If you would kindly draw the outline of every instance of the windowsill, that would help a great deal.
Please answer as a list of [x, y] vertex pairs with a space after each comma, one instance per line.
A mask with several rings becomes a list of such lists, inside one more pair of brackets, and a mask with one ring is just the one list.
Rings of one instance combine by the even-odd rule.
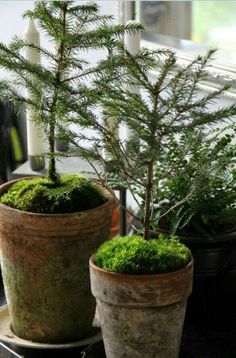
[[[145, 39], [141, 39], [141, 46], [149, 49], [168, 48], [174, 50], [177, 56], [178, 60], [177, 64], [181, 67], [191, 62], [197, 55], [206, 53], [208, 49], [206, 46], [202, 46], [196, 47], [191, 49], [191, 47], [186, 45], [186, 41], [191, 43], [191, 41], [175, 39], [167, 36], [155, 35], [155, 42]], [[205, 91], [209, 92], [214, 90], [225, 84], [230, 84], [231, 88], [222, 95], [222, 96], [231, 98], [236, 99], [236, 66], [227, 66], [213, 61], [211, 65], [208, 68], [208, 77], [201, 84], [199, 88]], [[160, 42], [157, 41], [159, 37]], [[182, 46], [180, 42], [180, 41], [182, 41]]]

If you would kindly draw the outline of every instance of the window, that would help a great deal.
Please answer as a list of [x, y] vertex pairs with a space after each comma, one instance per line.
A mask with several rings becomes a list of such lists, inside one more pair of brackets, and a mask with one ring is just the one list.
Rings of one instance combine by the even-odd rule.
[[145, 25], [145, 32], [141, 35], [146, 47], [167, 46], [175, 49], [180, 60], [184, 61], [188, 61], [194, 56], [200, 53], [204, 53], [210, 48], [214, 48], [218, 49], [211, 71], [210, 81], [215, 84], [229, 82], [235, 89], [236, 96], [236, 2], [232, 1], [202, 1], [198, 0], [192, 1], [144, 1], [136, 0], [136, 13], [137, 19]]

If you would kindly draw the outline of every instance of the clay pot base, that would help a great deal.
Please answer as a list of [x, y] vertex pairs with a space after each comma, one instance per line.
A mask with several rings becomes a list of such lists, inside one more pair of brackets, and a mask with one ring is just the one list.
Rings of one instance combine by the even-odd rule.
[[39, 343], [25, 340], [15, 335], [11, 328], [11, 324], [7, 305], [0, 307], [0, 341], [10, 344], [14, 344], [21, 347], [31, 348], [38, 349], [60, 349], [73, 348], [85, 346], [96, 343], [102, 340], [102, 336], [101, 332], [99, 328], [94, 327], [94, 332], [92, 336], [87, 338], [80, 341], [73, 342], [69, 343], [59, 344]]

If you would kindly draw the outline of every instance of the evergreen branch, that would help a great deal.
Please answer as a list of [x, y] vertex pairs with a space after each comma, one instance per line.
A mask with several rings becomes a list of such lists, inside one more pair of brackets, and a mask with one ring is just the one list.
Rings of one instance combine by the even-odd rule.
[[79, 78], [88, 76], [92, 74], [95, 74], [101, 70], [100, 67], [96, 66], [85, 70], [78, 74], [68, 78], [66, 78], [61, 82], [70, 82], [76, 80], [80, 79]]
[[41, 45], [37, 45], [33, 43], [24, 40], [20, 40], [22, 41], [22, 48], [26, 48], [27, 47], [37, 51], [42, 55], [43, 55], [47, 58], [54, 61], [55, 63], [57, 60], [57, 59], [55, 55], [47, 50], [47, 49], [42, 47]]
[[[192, 128], [196, 126], [198, 126], [209, 125], [213, 123], [217, 123], [220, 121], [225, 120], [229, 121], [229, 117], [235, 116], [236, 114], [236, 104], [232, 104], [234, 105], [224, 107], [224, 108], [219, 109], [215, 112], [202, 112], [199, 110], [190, 111], [193, 118], [193, 120], [189, 122], [186, 126], [188, 128]], [[175, 126], [175, 129], [179, 130], [179, 128]], [[234, 124], [235, 122], [235, 118], [233, 122]]]
[[88, 13], [87, 17], [83, 18], [79, 21], [79, 28], [77, 28], [77, 32], [81, 32], [79, 31], [82, 30], [83, 27], [90, 23], [98, 24], [102, 23], [101, 24], [105, 26], [106, 25], [110, 23], [114, 19], [112, 15], [106, 15], [94, 14], [90, 14]]
[[152, 85], [150, 82], [146, 73], [146, 68], [141, 67], [138, 61], [136, 61], [136, 57], [132, 55], [129, 51], [125, 49], [125, 53], [126, 57], [125, 62], [124, 62], [130, 74], [130, 76], [128, 79], [129, 82], [130, 80], [130, 78], [135, 78], [133, 79], [137, 80], [137, 85], [141, 85], [150, 92], [152, 91]]
[[94, 29], [85, 31], [87, 32], [82, 31], [79, 33], [75, 33], [71, 34], [67, 33], [67, 41], [70, 49], [82, 49], [82, 50], [90, 48], [98, 49], [101, 48], [117, 47], [120, 44], [119, 37], [125, 33], [134, 33], [142, 30], [143, 29], [142, 25], [136, 24], [120, 25], [112, 25], [104, 24], [99, 26]]
[[222, 94], [229, 89], [229, 85], [227, 84], [220, 88], [214, 91], [213, 91], [199, 100], [198, 101], [194, 101], [194, 103], [188, 103], [184, 104], [184, 106], [186, 109], [187, 110], [191, 110], [191, 108], [196, 107], [194, 108], [198, 107], [203, 109], [204, 108], [210, 103], [214, 100], [216, 99]]
[[22, 71], [26, 71], [41, 80], [43, 80], [50, 83], [51, 79], [51, 73], [41, 65], [31, 63], [18, 53], [5, 46], [4, 44], [0, 42], [0, 59], [1, 67], [2, 67], [14, 73], [15, 70]]
[[[173, 53], [169, 53], [171, 54], [168, 54], [168, 58], [165, 60], [161, 70], [159, 70], [158, 78], [153, 87], [153, 95], [157, 94], [159, 97], [159, 95], [163, 89], [162, 88], [163, 84], [170, 72], [172, 70], [176, 63], [176, 58], [174, 54]], [[157, 98], [158, 100], [158, 97]]]
[[[97, 14], [99, 10], [98, 6], [95, 2], [91, 2], [87, 4], [85, 4], [73, 5], [73, 1], [67, 2], [68, 4], [68, 12], [71, 13], [75, 14], [75, 16], [79, 18], [85, 14], [89, 15], [93, 14]], [[61, 4], [60, 0], [59, 2], [58, 0], [58, 6], [62, 5]]]
[[[62, 31], [61, 31], [63, 26], [62, 25], [60, 17], [56, 17], [54, 11], [57, 6], [56, 2], [51, 6], [45, 1], [38, 1], [40, 2], [36, 2], [34, 10], [29, 10], [25, 12], [24, 17], [39, 21], [39, 23], [41, 28], [45, 31], [47, 35], [54, 39], [58, 39]], [[65, 1], [61, 1], [61, 5], [66, 6], [70, 4]]]
[[23, 105], [27, 105], [27, 107], [38, 108], [36, 103], [32, 100], [22, 95], [15, 89], [14, 82], [6, 81], [1, 80], [3, 81], [0, 82], [0, 87], [1, 99], [7, 102], [10, 102], [18, 113], [22, 112], [22, 107]]

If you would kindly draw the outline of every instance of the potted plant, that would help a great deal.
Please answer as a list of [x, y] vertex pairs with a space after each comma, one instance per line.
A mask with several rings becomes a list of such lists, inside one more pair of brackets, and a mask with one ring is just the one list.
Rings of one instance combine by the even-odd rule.
[[[157, 221], [155, 203], [164, 208], [168, 197], [162, 196], [166, 183], [178, 169], [184, 161], [188, 162], [192, 153], [197, 157], [199, 148], [198, 143], [201, 137], [208, 138], [208, 147], [211, 142], [220, 144], [218, 124], [222, 124], [224, 120], [228, 121], [220, 131], [226, 130], [233, 126], [232, 116], [236, 113], [236, 105], [221, 109], [217, 108], [210, 112], [208, 107], [210, 103], [227, 90], [228, 85], [204, 96], [199, 96], [198, 87], [199, 82], [207, 76], [206, 69], [215, 51], [211, 51], [205, 56], [198, 56], [189, 66], [178, 68], [175, 54], [171, 51], [162, 49], [155, 51], [142, 50], [136, 55], [131, 54], [122, 46], [120, 53], [111, 53], [108, 61], [116, 65], [112, 71], [103, 71], [99, 73], [95, 82], [102, 86], [102, 95], [99, 99], [103, 110], [103, 121], [93, 125], [99, 135], [91, 140], [94, 152], [87, 152], [88, 159], [101, 161], [110, 171], [103, 180], [113, 180], [127, 188], [131, 194], [138, 209], [138, 215], [133, 214], [141, 224], [141, 234], [147, 240], [150, 236], [152, 227]], [[94, 261], [90, 261], [90, 266], [92, 281], [92, 290], [103, 302], [113, 288], [105, 289], [102, 297], [97, 291], [97, 280], [102, 284], [102, 279], [112, 282], [114, 275], [110, 275], [96, 267]], [[192, 185], [181, 198], [177, 198], [175, 202], [162, 213], [163, 217], [169, 213], [180, 207], [197, 193], [196, 185]], [[116, 131], [122, 123], [129, 127], [131, 135], [127, 138], [117, 138]], [[111, 155], [105, 159], [100, 151], [104, 148]], [[75, 151], [79, 152], [85, 150], [73, 142]], [[163, 357], [178, 356], [178, 348], [174, 353], [163, 355]], [[142, 347], [142, 339], [137, 349], [143, 354]], [[122, 291], [125, 297], [130, 293], [128, 289]], [[152, 71], [157, 72], [157, 77], [152, 77]], [[126, 277], [118, 275], [121, 282]], [[109, 324], [101, 318], [103, 325]], [[112, 314], [111, 320], [115, 320], [116, 316]], [[109, 125], [112, 119], [112, 126]], [[208, 137], [209, 128], [211, 129]]]
[[145, 240], [140, 236], [129, 236], [116, 238], [105, 243], [99, 248], [97, 252], [90, 260], [90, 272], [92, 293], [96, 298], [98, 315], [101, 326], [106, 354], [106, 358], [112, 358], [126, 356], [145, 357], [150, 358], [155, 356], [162, 357], [178, 357], [187, 299], [192, 289], [192, 278], [193, 268], [190, 250], [174, 238], [167, 239], [161, 236], [157, 239]]
[[[197, 320], [218, 321], [219, 317], [226, 319], [230, 318], [235, 295], [233, 274], [236, 263], [235, 214], [235, 145], [233, 144], [234, 132], [229, 132], [222, 135], [209, 138], [201, 132], [196, 149], [192, 152], [187, 161], [183, 161], [166, 181], [161, 194], [165, 200], [163, 207], [157, 206], [155, 210], [158, 219], [155, 227], [158, 231], [177, 233], [180, 238], [191, 250], [195, 260], [193, 293], [188, 304], [187, 316], [189, 321]], [[194, 185], [195, 193], [172, 211], [167, 210], [183, 199]], [[230, 301], [225, 297], [231, 297]]]
[[[233, 183], [234, 148], [233, 143], [235, 125], [233, 116], [236, 112], [235, 104], [221, 108], [216, 106], [210, 110], [209, 106], [218, 101], [220, 95], [229, 89], [228, 84], [205, 95], [199, 93], [199, 85], [207, 76], [207, 69], [215, 51], [209, 51], [206, 56], [199, 56], [186, 66], [179, 67], [174, 52], [167, 49], [162, 49], [151, 51], [144, 49], [134, 56], [120, 45], [120, 53], [111, 51], [104, 70], [97, 73], [93, 86], [99, 86], [101, 92], [95, 92], [104, 118], [99, 123], [96, 118], [91, 118], [87, 126], [93, 128], [97, 136], [83, 136], [91, 145], [89, 151], [76, 141], [76, 133], [71, 143], [75, 153], [85, 153], [88, 160], [101, 162], [107, 170], [105, 173], [96, 172], [104, 183], [108, 182], [128, 189], [136, 205], [133, 215], [142, 224], [145, 236], [153, 228], [157, 228], [159, 222], [165, 222], [164, 218], [169, 218], [169, 232], [175, 234], [178, 227], [187, 225], [192, 217], [192, 212], [187, 212], [181, 216], [182, 207], [195, 199], [203, 188], [206, 193], [211, 184], [214, 189], [223, 185], [219, 178], [231, 171], [227, 184], [229, 191], [227, 197], [228, 202], [234, 190]], [[122, 124], [129, 128], [129, 136], [125, 138], [118, 138], [117, 131]], [[69, 129], [64, 131], [64, 135], [69, 137], [73, 134]], [[146, 210], [151, 204], [151, 216]], [[210, 221], [205, 212], [204, 219]], [[76, 117], [72, 123], [78, 123]], [[103, 150], [110, 155], [103, 155]], [[183, 189], [178, 194], [178, 188]], [[234, 216], [233, 210], [230, 217]], [[186, 170], [186, 179], [184, 184]]]
[[[110, 24], [111, 17], [101, 15], [96, 4], [76, 4], [70, 1], [50, 2], [39, 1], [35, 5], [34, 10], [26, 12], [25, 16], [38, 22], [40, 27], [55, 45], [55, 52], [51, 52], [39, 45], [17, 38], [8, 46], [0, 43], [0, 67], [11, 72], [12, 80], [0, 81], [0, 97], [5, 101], [10, 101], [17, 109], [23, 104], [32, 111], [35, 122], [42, 125], [49, 145], [48, 158], [48, 178], [25, 179], [1, 185], [0, 212], [1, 259], [2, 274], [12, 327], [15, 333], [22, 338], [38, 342], [58, 343], [76, 341], [91, 334], [95, 303], [89, 288], [88, 259], [97, 246], [109, 237], [114, 198], [112, 194], [98, 183], [94, 183], [80, 176], [70, 175], [62, 177], [57, 173], [56, 164], [55, 140], [62, 124], [68, 126], [72, 118], [77, 118], [81, 134], [87, 126], [86, 121], [95, 116], [91, 110], [95, 102], [95, 98], [85, 80], [103, 68], [103, 63], [91, 66], [86, 59], [79, 57], [85, 51], [115, 47], [118, 37], [126, 31], [136, 31], [142, 27], [138, 25], [119, 26]], [[30, 63], [24, 57], [21, 51], [27, 47], [39, 51], [44, 60], [41, 64]], [[70, 101], [77, 103], [76, 112], [71, 108]], [[23, 88], [29, 91], [30, 97], [19, 91]]]

